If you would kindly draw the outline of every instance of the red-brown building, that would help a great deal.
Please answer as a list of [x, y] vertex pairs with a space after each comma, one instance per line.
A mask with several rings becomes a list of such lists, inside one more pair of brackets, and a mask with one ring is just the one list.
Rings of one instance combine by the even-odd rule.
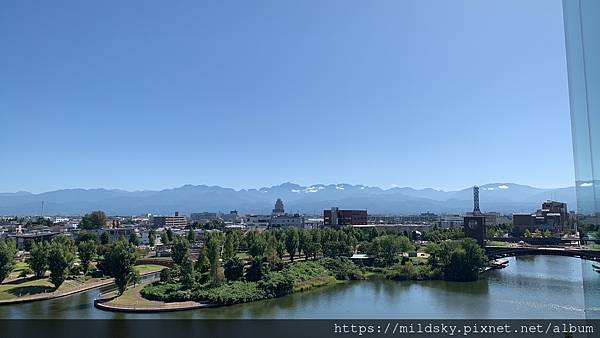
[[331, 210], [323, 210], [324, 220], [324, 226], [347, 225], [360, 225], [367, 224], [368, 217], [367, 210], [341, 210], [334, 206]]

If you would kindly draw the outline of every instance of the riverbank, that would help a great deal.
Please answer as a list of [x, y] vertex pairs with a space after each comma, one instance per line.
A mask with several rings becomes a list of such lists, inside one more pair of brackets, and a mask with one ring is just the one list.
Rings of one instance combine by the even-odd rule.
[[[114, 284], [114, 278], [93, 278], [83, 283], [74, 279], [67, 280], [57, 289], [45, 278], [40, 279], [24, 278], [13, 280], [7, 283], [0, 285], [0, 292], [4, 293], [4, 299], [0, 299], [0, 306], [7, 305], [48, 300], [65, 297]], [[141, 277], [145, 277], [158, 272], [165, 268], [164, 266], [152, 265], [139, 265], [138, 271]]]
[[225, 306], [242, 303], [248, 303], [281, 297], [294, 293], [298, 293], [342, 282], [337, 280], [330, 272], [316, 262], [295, 262], [280, 271], [269, 273], [256, 282], [244, 281], [232, 281], [219, 284], [215, 286], [210, 284], [199, 285], [192, 289], [185, 288], [179, 283], [159, 282], [149, 283], [129, 288], [120, 296], [114, 291], [100, 295], [94, 301], [94, 306], [102, 310], [126, 312], [166, 312]]
[[184, 302], [168, 302], [154, 301], [143, 298], [140, 292], [146, 284], [142, 284], [129, 288], [119, 297], [116, 291], [109, 292], [101, 295], [94, 300], [94, 306], [99, 309], [107, 311], [120, 312], [154, 313], [157, 312], [168, 312], [188, 310], [198, 309], [202, 308], [215, 307], [216, 305], [205, 302], [186, 301]]

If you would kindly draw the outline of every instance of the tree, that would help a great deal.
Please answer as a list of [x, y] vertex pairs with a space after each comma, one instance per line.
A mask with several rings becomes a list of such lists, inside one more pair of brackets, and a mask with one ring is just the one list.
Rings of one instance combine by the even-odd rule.
[[135, 247], [126, 241], [120, 240], [113, 243], [107, 251], [104, 260], [105, 264], [110, 276], [114, 278], [119, 294], [122, 294], [126, 289], [128, 284], [135, 281], [137, 272], [134, 268], [136, 258], [135, 251]]
[[128, 242], [137, 247], [140, 243], [139, 237], [138, 237], [136, 233], [132, 231], [129, 236]]
[[187, 239], [189, 243], [194, 243], [196, 239], [196, 234], [192, 228], [190, 226], [190, 228], [187, 234]]
[[164, 244], [168, 244], [169, 242], [169, 241], [168, 237], [166, 233], [162, 233], [161, 236], [161, 242], [164, 246]]
[[251, 256], [256, 257], [261, 256], [264, 254], [267, 243], [263, 235], [258, 232], [254, 230], [249, 232], [248, 232], [246, 236], [248, 245], [248, 252]]
[[55, 286], [57, 289], [65, 281], [72, 267], [76, 257], [74, 243], [69, 239], [62, 239], [59, 237], [53, 239], [49, 247], [48, 256], [48, 267], [50, 271], [50, 280]]
[[268, 263], [272, 265], [272, 266], [278, 263], [279, 259], [277, 252], [278, 241], [273, 233], [272, 235], [268, 236], [266, 249], [265, 250], [265, 257]]
[[181, 270], [181, 283], [186, 289], [190, 289], [194, 287], [195, 283], [195, 278], [194, 265], [190, 255], [189, 251], [186, 251], [182, 259], [180, 264]]
[[148, 239], [149, 245], [150, 247], [154, 247], [155, 246], [156, 238], [156, 234], [154, 229], [151, 229], [149, 232]]
[[469, 281], [476, 280], [479, 275], [479, 270], [486, 265], [486, 258], [485, 253], [475, 240], [471, 239], [462, 239], [464, 240], [446, 241], [429, 247], [430, 256], [429, 263], [433, 271], [439, 271], [445, 280]]
[[94, 241], [98, 241], [98, 236], [96, 232], [88, 231], [79, 231], [76, 238], [76, 244], [77, 244], [83, 241], [87, 241], [91, 240]]
[[234, 257], [235, 256], [234, 237], [235, 236], [233, 231], [228, 231], [225, 236], [225, 240], [223, 250], [223, 258], [224, 260], [228, 260]]
[[79, 224], [79, 228], [87, 230], [100, 229], [105, 225], [106, 221], [106, 214], [102, 211], [95, 211], [91, 213], [84, 215], [80, 223]]
[[244, 262], [238, 257], [234, 256], [226, 261], [224, 265], [224, 274], [226, 279], [231, 281], [235, 281], [239, 280], [243, 277], [244, 267]]
[[90, 240], [84, 241], [79, 243], [78, 248], [78, 252], [84, 274], [84, 275], [88, 273], [90, 262], [95, 258], [97, 251], [97, 246], [95, 241]]
[[48, 254], [49, 248], [47, 242], [38, 243], [34, 241], [31, 249], [29, 258], [27, 259], [27, 263], [34, 272], [36, 277], [40, 278], [44, 276], [46, 272], [48, 264]]
[[167, 239], [169, 243], [173, 241], [173, 238], [174, 236], [172, 231], [169, 227], [166, 232]]
[[216, 285], [220, 284], [224, 279], [224, 274], [223, 269], [220, 264], [220, 240], [216, 234], [209, 233], [207, 236], [206, 245], [207, 251], [207, 255], [210, 262], [210, 278], [211, 284]]
[[198, 259], [196, 262], [196, 270], [200, 272], [200, 273], [204, 273], [210, 270], [210, 266], [211, 266], [207, 251], [206, 245], [204, 245], [200, 250]]
[[8, 240], [6, 241], [0, 241], [0, 282], [7, 278], [12, 271], [15, 265], [16, 259], [16, 251], [17, 253], [15, 242], [12, 240]]
[[310, 238], [308, 231], [304, 229], [300, 229], [298, 230], [299, 236], [299, 243], [298, 248], [299, 254], [304, 253], [306, 259], [308, 259], [307, 249]]
[[247, 281], [255, 282], [259, 280], [270, 271], [270, 267], [269, 263], [265, 262], [263, 257], [256, 256], [251, 259], [250, 265], [246, 272], [245, 276]]
[[186, 239], [181, 236], [176, 236], [173, 243], [172, 250], [171, 248], [173, 262], [178, 265], [181, 265], [185, 256], [189, 253], [189, 243]]
[[285, 241], [285, 245], [287, 253], [290, 255], [290, 259], [293, 263], [294, 257], [295, 255], [298, 250], [299, 244], [299, 234], [297, 229], [292, 227], [291, 227], [286, 230]]
[[108, 245], [110, 240], [109, 235], [107, 232], [102, 232], [102, 234], [100, 236], [100, 243], [103, 245]]

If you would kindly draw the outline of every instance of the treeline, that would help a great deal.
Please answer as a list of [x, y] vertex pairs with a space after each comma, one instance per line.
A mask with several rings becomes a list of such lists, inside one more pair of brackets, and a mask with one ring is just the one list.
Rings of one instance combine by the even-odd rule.
[[[140, 279], [134, 267], [137, 256], [135, 246], [123, 238], [111, 244], [101, 244], [95, 237], [83, 232], [76, 241], [66, 236], [56, 236], [51, 241], [33, 242], [29, 244], [29, 257], [25, 260], [29, 267], [21, 273], [25, 275], [34, 274], [34, 278], [44, 278], [49, 270], [49, 280], [56, 288], [60, 287], [67, 278], [71, 277], [92, 275], [96, 277], [106, 276], [115, 278], [115, 282], [120, 292], [124, 291], [128, 284], [136, 282]], [[0, 241], [0, 282], [6, 279], [16, 264], [16, 247], [14, 241]], [[93, 271], [90, 271], [94, 261]], [[75, 263], [79, 257], [79, 264]]]

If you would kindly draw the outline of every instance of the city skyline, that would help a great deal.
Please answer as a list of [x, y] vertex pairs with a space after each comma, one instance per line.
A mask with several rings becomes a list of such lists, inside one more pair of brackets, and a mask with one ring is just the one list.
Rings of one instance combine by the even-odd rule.
[[[0, 35], [5, 43], [0, 62], [5, 65], [0, 92], [0, 124], [23, 128], [4, 128], [1, 137], [3, 165], [0, 169], [0, 191], [42, 192], [65, 188], [161, 189], [189, 184], [207, 183], [238, 189], [273, 185], [289, 180], [306, 186], [315, 182], [343, 182], [387, 188], [397, 186], [453, 190], [484, 182], [518, 182], [543, 187], [571, 186], [574, 181], [561, 2], [557, 1], [507, 1], [499, 2], [459, 1], [428, 6], [419, 1], [383, 2], [368, 4], [332, 2], [320, 4], [263, 1], [260, 6], [182, 3], [179, 7], [145, 1], [144, 6], [106, 2], [82, 7], [69, 2], [31, 5], [23, 2], [6, 2], [0, 12]], [[480, 157], [476, 164], [464, 167], [466, 157]]]

